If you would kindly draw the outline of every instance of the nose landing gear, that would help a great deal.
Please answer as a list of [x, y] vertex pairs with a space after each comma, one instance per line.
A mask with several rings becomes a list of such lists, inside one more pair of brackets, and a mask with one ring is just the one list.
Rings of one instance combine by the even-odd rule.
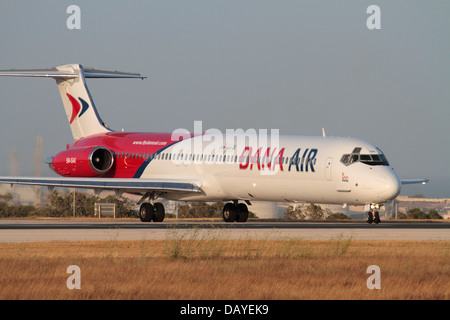
[[380, 204], [373, 203], [369, 205], [366, 205], [366, 210], [368, 210], [368, 217], [367, 222], [370, 224], [374, 222], [376, 224], [380, 223], [379, 209], [380, 210], [384, 211], [384, 205]]
[[379, 212], [377, 211], [370, 211], [372, 212], [368, 212], [368, 219], [367, 221], [370, 225], [373, 221], [376, 225], [377, 224], [381, 221], [379, 216]]

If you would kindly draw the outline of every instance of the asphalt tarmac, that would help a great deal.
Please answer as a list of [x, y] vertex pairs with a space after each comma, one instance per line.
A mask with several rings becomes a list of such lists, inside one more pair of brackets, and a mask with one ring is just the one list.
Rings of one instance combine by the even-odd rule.
[[0, 219], [0, 242], [5, 243], [63, 241], [121, 240], [156, 240], [179, 239], [203, 239], [207, 238], [222, 239], [314, 239], [323, 240], [349, 238], [357, 240], [450, 240], [450, 222], [383, 221], [379, 224], [368, 224], [362, 221], [342, 222], [274, 221], [249, 221], [245, 223], [227, 223], [219, 221], [190, 221], [168, 220], [161, 223], [143, 223], [138, 220], [93, 219], [85, 220], [81, 219]]

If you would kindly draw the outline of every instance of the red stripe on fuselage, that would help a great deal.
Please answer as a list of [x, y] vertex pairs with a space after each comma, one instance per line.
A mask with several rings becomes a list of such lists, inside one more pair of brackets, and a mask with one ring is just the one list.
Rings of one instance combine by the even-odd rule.
[[[148, 159], [148, 155], [154, 154], [177, 141], [171, 141], [172, 133], [133, 133], [111, 132], [109, 133], [96, 135], [81, 139], [67, 146], [70, 148], [76, 148], [92, 146], [103, 146], [114, 152], [114, 164], [110, 171], [104, 177], [127, 178], [132, 178], [143, 163]], [[119, 152], [122, 156], [119, 157]]]

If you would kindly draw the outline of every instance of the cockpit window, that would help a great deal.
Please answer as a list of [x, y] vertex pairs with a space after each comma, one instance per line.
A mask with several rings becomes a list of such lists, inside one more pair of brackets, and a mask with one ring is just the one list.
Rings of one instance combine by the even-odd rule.
[[373, 158], [369, 155], [360, 155], [360, 159], [362, 162], [365, 161], [371, 161], [372, 159]]
[[374, 166], [390, 166], [386, 158], [379, 148], [377, 148], [378, 154], [360, 154], [362, 148], [356, 147], [351, 154], [344, 154], [341, 159], [341, 161], [344, 165], [348, 166], [354, 163], [359, 162], [367, 165]]

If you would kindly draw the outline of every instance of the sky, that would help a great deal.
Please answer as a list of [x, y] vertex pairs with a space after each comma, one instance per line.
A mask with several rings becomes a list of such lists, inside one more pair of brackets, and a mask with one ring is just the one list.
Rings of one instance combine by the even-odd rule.
[[[450, 50], [449, 1], [362, 1], [238, 0], [92, 1], [12, 1], [0, 0], [0, 69], [25, 68], [46, 68], [64, 64], [77, 63], [99, 69], [138, 72], [148, 77], [144, 80], [88, 79], [87, 83], [101, 117], [113, 130], [171, 132], [179, 127], [193, 131], [194, 121], [202, 120], [204, 129], [280, 129], [280, 134], [321, 135], [324, 127], [327, 135], [361, 138], [378, 146], [402, 178], [430, 178], [429, 185], [403, 186], [402, 195], [421, 193], [429, 197], [450, 197], [449, 141], [450, 133]], [[44, 158], [63, 150], [72, 138], [57, 87], [53, 79], [14, 78], [0, 77], [0, 175], [10, 175], [13, 167], [21, 176], [34, 175], [35, 136], [42, 136]], [[71, 4], [80, 7], [80, 29], [69, 29], [66, 23], [73, 15], [66, 10]], [[369, 29], [366, 22], [374, 17], [366, 10], [371, 4], [379, 7], [380, 29]], [[42, 176], [55, 176], [43, 163]], [[18, 162], [11, 164], [12, 153]]]

